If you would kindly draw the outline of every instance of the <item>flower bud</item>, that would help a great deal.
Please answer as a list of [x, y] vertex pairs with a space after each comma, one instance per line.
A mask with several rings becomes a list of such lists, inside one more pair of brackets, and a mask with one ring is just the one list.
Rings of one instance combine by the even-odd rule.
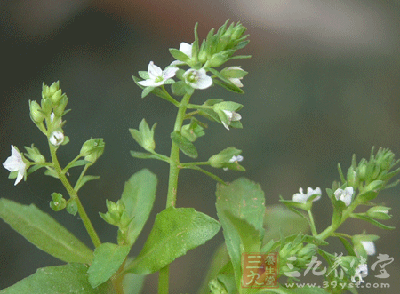
[[25, 147], [25, 148], [27, 151], [28, 152], [27, 157], [31, 160], [36, 163], [43, 163], [45, 162], [45, 158], [44, 157], [40, 152], [38, 149], [39, 148], [34, 147], [34, 144], [32, 144], [31, 147]]
[[35, 101], [29, 101], [30, 117], [34, 123], [39, 124], [43, 122], [45, 117], [45, 116], [39, 104]]
[[61, 99], [57, 102], [59, 103], [58, 105], [53, 107], [53, 111], [57, 117], [58, 116], [61, 117], [64, 113], [66, 107], [68, 103], [68, 98], [66, 94], [65, 93], [59, 98]]
[[75, 216], [78, 210], [78, 208], [75, 200], [70, 199], [67, 203], [67, 207], [66, 208], [68, 212], [69, 214], [70, 212], [70, 214]]
[[369, 217], [377, 219], [382, 219], [384, 220], [389, 219], [392, 217], [388, 213], [390, 209], [390, 208], [382, 206], [376, 206], [371, 208], [365, 213], [369, 216]]
[[228, 54], [226, 51], [222, 51], [212, 55], [211, 59], [210, 59], [205, 63], [205, 67], [218, 67], [225, 63], [229, 58], [228, 59]]
[[62, 92], [60, 88], [59, 90], [58, 90], [52, 94], [51, 99], [53, 103], [53, 105], [57, 105], [60, 100], [62, 96]]
[[50, 203], [50, 207], [55, 211], [59, 211], [67, 207], [67, 201], [63, 198], [61, 194], [57, 193], [52, 193], [52, 200]]
[[103, 139], [90, 139], [85, 142], [82, 147], [80, 151], [80, 156], [84, 156], [84, 160], [94, 163], [99, 157], [103, 154], [105, 145]]
[[45, 99], [52, 99], [52, 97], [60, 88], [60, 82], [58, 81], [59, 82], [54, 82], [50, 87], [44, 84], [43, 85], [42, 94], [42, 98]]
[[53, 131], [49, 140], [52, 145], [56, 147], [60, 146], [63, 143], [64, 139], [64, 134], [60, 131]]

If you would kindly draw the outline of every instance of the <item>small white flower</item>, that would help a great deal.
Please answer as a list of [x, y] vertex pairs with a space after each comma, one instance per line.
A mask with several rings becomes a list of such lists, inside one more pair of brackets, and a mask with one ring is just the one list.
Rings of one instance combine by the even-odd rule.
[[[229, 163], [240, 162], [242, 162], [244, 158], [242, 155], [234, 155], [229, 161]], [[223, 168], [224, 171], [228, 171], [228, 168]]]
[[370, 241], [364, 241], [366, 242], [361, 242], [368, 256], [369, 255], [374, 255], [376, 252], [374, 243]]
[[164, 84], [165, 82], [173, 77], [179, 69], [180, 68], [174, 67], [167, 67], [164, 71], [159, 67], [156, 66], [153, 61], [150, 61], [148, 65], [148, 71], [149, 79], [142, 81], [139, 82], [140, 85], [148, 87], [149, 86], [153, 87], [157, 87]]
[[212, 85], [212, 79], [210, 76], [206, 75], [206, 72], [204, 68], [199, 69], [201, 70], [191, 69], [187, 70], [183, 75], [185, 79], [186, 83], [187, 83], [195, 89], [199, 89], [202, 90], [208, 88]]
[[49, 140], [52, 145], [57, 147], [58, 146], [63, 142], [64, 138], [64, 134], [60, 131], [53, 131]]
[[[181, 43], [180, 42], [180, 46], [179, 51], [180, 51], [187, 55], [190, 60], [192, 57], [192, 44], [184, 43], [185, 42]], [[171, 66], [183, 65], [186, 63], [179, 60], [174, 60], [171, 64]]]
[[349, 206], [352, 200], [352, 196], [354, 192], [354, 188], [352, 187], [346, 187], [344, 190], [339, 188], [334, 192], [334, 194], [337, 200], [343, 202], [347, 205], [345, 206]]
[[292, 200], [294, 202], [306, 203], [307, 202], [309, 197], [316, 194], [319, 195], [312, 201], [314, 202], [320, 199], [322, 194], [321, 189], [318, 187], [317, 186], [315, 190], [310, 187], [309, 186], [306, 194], [303, 193], [303, 189], [301, 187], [299, 190], [300, 193], [294, 194], [293, 193]]
[[[365, 278], [368, 274], [368, 268], [366, 264], [361, 264], [356, 268], [356, 272], [355, 275], [351, 277], [351, 281], [358, 284], [362, 282], [364, 282], [363, 279], [364, 276]], [[358, 278], [358, 281], [356, 281], [356, 278]]]
[[4, 163], [3, 164], [4, 168], [11, 172], [14, 171], [18, 171], [18, 175], [14, 184], [15, 187], [21, 180], [24, 176], [26, 168], [26, 163], [23, 162], [22, 157], [18, 150], [13, 146], [11, 146], [12, 150], [12, 155], [8, 157]]
[[225, 122], [221, 122], [228, 131], [229, 129], [228, 125], [233, 121], [240, 121], [242, 117], [241, 115], [233, 111], [223, 110], [222, 110], [226, 115], [228, 118], [228, 124], [226, 124]]

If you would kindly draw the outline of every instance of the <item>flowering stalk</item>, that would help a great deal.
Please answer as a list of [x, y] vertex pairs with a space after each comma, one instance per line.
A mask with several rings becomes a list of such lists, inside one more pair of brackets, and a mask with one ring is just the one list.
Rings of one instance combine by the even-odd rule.
[[56, 155], [56, 147], [49, 143], [49, 146], [51, 154], [53, 166], [58, 175], [61, 182], [66, 189], [69, 195], [75, 202], [77, 206], [77, 210], [79, 215], [82, 220], [87, 231], [91, 239], [93, 244], [96, 248], [100, 246], [101, 242], [94, 228], [90, 219], [87, 215], [75, 189], [71, 186], [67, 178], [64, 173], [63, 173]]

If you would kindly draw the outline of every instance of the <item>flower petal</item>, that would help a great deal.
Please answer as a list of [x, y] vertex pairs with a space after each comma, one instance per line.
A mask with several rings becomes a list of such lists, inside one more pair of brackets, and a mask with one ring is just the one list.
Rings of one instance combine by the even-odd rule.
[[183, 52], [185, 54], [190, 58], [192, 57], [192, 44], [186, 43], [182, 42], [184, 43], [180, 43], [180, 46], [179, 51]]
[[148, 67], [148, 72], [150, 79], [151, 79], [155, 80], [157, 77], [162, 76], [163, 72], [161, 68], [155, 65], [153, 61], [150, 61]]
[[167, 80], [173, 77], [179, 69], [178, 67], [168, 67], [164, 70], [163, 75], [164, 80]]

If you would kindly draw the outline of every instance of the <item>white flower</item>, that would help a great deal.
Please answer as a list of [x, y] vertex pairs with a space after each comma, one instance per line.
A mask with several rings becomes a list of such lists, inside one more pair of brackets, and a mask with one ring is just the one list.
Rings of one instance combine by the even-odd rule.
[[[242, 155], [234, 155], [229, 161], [229, 163], [240, 162], [242, 162], [244, 158]], [[228, 171], [228, 168], [223, 168], [224, 171]]]
[[294, 194], [293, 193], [292, 200], [294, 202], [306, 203], [309, 197], [316, 194], [319, 195], [312, 201], [314, 202], [320, 199], [322, 194], [321, 189], [318, 187], [314, 190], [310, 187], [309, 186], [306, 194], [303, 193], [303, 189], [301, 188], [299, 189], [300, 193]]
[[242, 117], [241, 115], [233, 111], [223, 110], [222, 110], [226, 115], [228, 118], [228, 124], [226, 124], [225, 122], [221, 122], [228, 131], [229, 129], [228, 125], [233, 121], [240, 121]]
[[354, 192], [354, 188], [352, 187], [346, 187], [344, 190], [339, 188], [334, 192], [334, 194], [337, 200], [343, 202], [347, 205], [345, 206], [349, 206], [352, 200], [352, 196]]
[[374, 255], [376, 252], [374, 243], [370, 241], [363, 241], [365, 242], [361, 242], [368, 256], [369, 255]]
[[64, 134], [60, 131], [53, 131], [49, 140], [52, 145], [57, 147], [58, 146], [63, 142], [64, 138]]
[[164, 71], [159, 67], [156, 66], [153, 61], [150, 61], [148, 65], [148, 71], [149, 79], [142, 81], [139, 82], [140, 85], [148, 87], [149, 86], [153, 87], [157, 87], [164, 84], [165, 82], [174, 76], [179, 69], [180, 68], [174, 67], [167, 67]]
[[[351, 281], [358, 284], [362, 282], [364, 282], [363, 279], [364, 276], [365, 278], [368, 274], [368, 268], [366, 264], [361, 264], [356, 268], [356, 272], [355, 275], [351, 277]], [[358, 279], [358, 281], [356, 281], [356, 276]]]
[[185, 79], [186, 83], [187, 83], [195, 89], [199, 89], [202, 90], [207, 88], [211, 86], [212, 84], [212, 79], [210, 76], [206, 75], [206, 72], [204, 68], [199, 69], [201, 70], [191, 69], [187, 70], [183, 75]]
[[12, 150], [12, 155], [8, 157], [4, 163], [3, 164], [4, 168], [11, 172], [14, 171], [18, 171], [18, 175], [14, 184], [14, 186], [18, 184], [24, 176], [26, 168], [26, 163], [23, 162], [22, 157], [18, 150], [13, 146], [11, 146]]
[[[184, 43], [185, 42], [181, 43], [180, 42], [180, 46], [179, 51], [180, 51], [187, 55], [190, 60], [192, 57], [192, 44]], [[174, 60], [171, 64], [171, 66], [183, 65], [186, 63], [179, 60]]]

